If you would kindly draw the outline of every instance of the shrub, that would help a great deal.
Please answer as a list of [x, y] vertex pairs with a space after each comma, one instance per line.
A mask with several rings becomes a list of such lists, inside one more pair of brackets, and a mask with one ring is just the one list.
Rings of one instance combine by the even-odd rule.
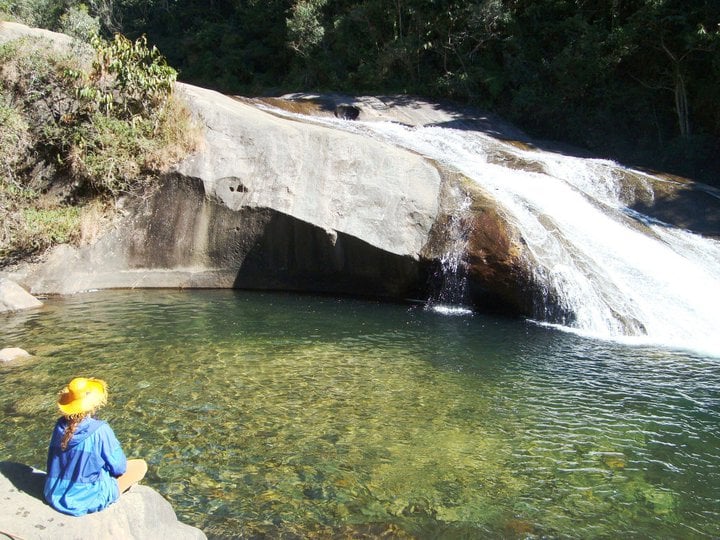
[[100, 33], [100, 23], [98, 17], [93, 17], [89, 14], [87, 6], [80, 4], [81, 5], [70, 7], [60, 18], [60, 32], [64, 33], [81, 40], [89, 42], [92, 38]]
[[8, 97], [0, 92], [0, 123], [3, 127], [0, 131], [0, 155], [2, 159], [0, 163], [0, 180], [9, 183], [15, 181], [16, 171], [26, 159], [31, 139], [29, 127], [22, 113], [12, 104], [8, 102]]
[[22, 211], [24, 239], [27, 243], [26, 250], [31, 251], [39, 251], [54, 244], [70, 242], [75, 239], [79, 233], [80, 208], [73, 206], [66, 206], [47, 209], [27, 208]]
[[192, 125], [189, 113], [177, 99], [170, 98], [157, 118], [136, 117], [129, 122], [101, 113], [95, 113], [90, 120], [76, 130], [72, 149], [67, 157], [74, 178], [86, 178], [94, 190], [115, 195], [141, 188], [147, 190], [159, 171], [165, 170], [184, 156], [195, 144], [196, 130]]
[[[66, 76], [67, 71], [82, 69], [83, 65], [77, 57], [55, 51], [49, 41], [24, 38], [0, 45], [0, 90], [6, 103], [12, 103], [14, 108], [24, 117], [30, 137], [28, 154], [39, 163], [27, 165], [36, 171], [33, 175], [22, 179], [27, 184], [31, 184], [39, 189], [48, 188], [56, 168], [62, 168], [63, 155], [70, 146], [70, 120], [78, 109], [78, 103], [74, 96], [74, 81]], [[20, 177], [24, 171], [16, 170]]]
[[[148, 188], [155, 177], [194, 148], [198, 136], [188, 111], [172, 94], [176, 74], [155, 48], [149, 49], [144, 38], [132, 42], [118, 35], [110, 44], [94, 37], [95, 60], [58, 52], [47, 41], [23, 39], [0, 45], [0, 171], [0, 259], [0, 265], [15, 257], [36, 253], [54, 244], [79, 241], [82, 220], [81, 211], [67, 203], [92, 198], [106, 199], [124, 192]], [[63, 193], [62, 198], [54, 197], [49, 193]], [[64, 189], [50, 189], [58, 183]]]
[[120, 34], [116, 34], [113, 42], [107, 43], [97, 36], [92, 39], [92, 44], [96, 51], [96, 56], [86, 82], [78, 90], [78, 97], [98, 110], [121, 119], [131, 119], [137, 116], [147, 119], [152, 119], [160, 115], [171, 93], [178, 73], [168, 66], [156, 47], [148, 48], [145, 36], [132, 42]]
[[177, 74], [166, 62], [155, 47], [148, 48], [144, 36], [133, 42], [118, 34], [112, 42], [107, 43], [96, 37], [91, 41], [96, 50], [96, 57], [89, 72], [71, 72], [78, 82], [76, 93], [81, 103], [82, 121], [76, 126], [70, 151], [67, 156], [72, 173], [97, 191], [116, 195], [139, 187], [147, 188], [149, 179], [193, 149], [196, 136], [190, 117], [181, 103], [173, 98], [172, 91]]
[[[51, 47], [27, 40], [17, 40], [0, 47], [0, 84], [9, 100], [17, 100], [33, 134], [33, 150], [46, 164], [45, 170], [72, 175], [78, 188], [113, 195], [139, 187], [146, 187], [148, 179], [193, 149], [195, 134], [189, 114], [183, 112], [184, 106], [172, 97], [172, 90], [176, 74], [154, 47], [148, 48], [144, 37], [132, 42], [118, 34], [110, 44], [94, 36], [95, 58], [90, 67], [88, 62], [53, 52]], [[45, 187], [42, 182], [36, 182], [37, 187]]]

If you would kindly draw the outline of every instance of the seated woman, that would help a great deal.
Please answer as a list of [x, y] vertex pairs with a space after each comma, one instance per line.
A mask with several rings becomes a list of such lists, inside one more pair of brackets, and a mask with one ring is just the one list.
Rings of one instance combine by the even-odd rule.
[[92, 416], [107, 400], [107, 384], [100, 379], [79, 377], [74, 379], [59, 393], [58, 404], [62, 417], [57, 420], [49, 446], [47, 464], [47, 477], [44, 489], [44, 498], [54, 509], [67, 514], [78, 516], [102, 510], [119, 498], [121, 494], [143, 478], [147, 470], [147, 463], [141, 459], [127, 460], [118, 440], [108, 423], [97, 419]]

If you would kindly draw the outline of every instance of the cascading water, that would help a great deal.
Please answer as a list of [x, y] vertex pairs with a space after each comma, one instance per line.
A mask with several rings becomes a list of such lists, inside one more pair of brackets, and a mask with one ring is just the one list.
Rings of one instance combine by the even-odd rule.
[[440, 266], [435, 277], [437, 284], [437, 289], [433, 291], [426, 304], [426, 308], [440, 313], [456, 315], [465, 315], [473, 312], [466, 304], [467, 274], [465, 256], [467, 248], [468, 236], [467, 215], [471, 205], [471, 197], [464, 195], [450, 217], [447, 228], [448, 236], [448, 244], [443, 255], [440, 260]]
[[[572, 157], [534, 150], [523, 150], [478, 131], [429, 126], [411, 127], [389, 122], [347, 122], [315, 118], [316, 122], [371, 137], [414, 151], [460, 172], [477, 183], [494, 198], [520, 232], [527, 249], [529, 267], [541, 292], [537, 305], [536, 319], [593, 337], [693, 349], [720, 356], [720, 325], [717, 311], [720, 304], [720, 242], [658, 222], [628, 209], [621, 199], [618, 177], [623, 169], [612, 161]], [[532, 171], [503, 166], [498, 155], [533, 163]], [[631, 171], [635, 176], [642, 177], [642, 173]]]

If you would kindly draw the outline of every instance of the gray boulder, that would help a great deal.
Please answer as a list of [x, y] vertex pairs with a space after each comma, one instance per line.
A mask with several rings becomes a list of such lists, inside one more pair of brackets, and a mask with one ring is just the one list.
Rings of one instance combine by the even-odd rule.
[[42, 302], [33, 296], [16, 283], [8, 279], [0, 278], [0, 313], [35, 308], [42, 306]]
[[[205, 131], [200, 150], [157, 181], [158, 190], [122, 201], [121, 215], [113, 229], [92, 245], [76, 248], [61, 245], [48, 254], [42, 263], [24, 265], [10, 275], [34, 294], [68, 294], [91, 289], [152, 287], [278, 289], [402, 298], [422, 298], [449, 236], [444, 231], [459, 188], [457, 175], [449, 174], [436, 162], [382, 141], [311, 122], [301, 122], [263, 109], [261, 101], [236, 98], [181, 83], [176, 87]], [[329, 117], [337, 110], [346, 118], [362, 109], [363, 118], [417, 125], [455, 123], [458, 113], [409, 98], [363, 98], [291, 96], [273, 103], [279, 106], [316, 106]], [[0, 31], [13, 37], [31, 30], [7, 24]], [[504, 252], [493, 258], [502, 266], [515, 263]], [[480, 260], [490, 260], [485, 252], [494, 246], [484, 241]], [[510, 275], [499, 266], [492, 274]], [[352, 102], [356, 110], [337, 109]], [[513, 242], [501, 239], [503, 251]]]
[[0, 536], [4, 535], [10, 538], [67, 540], [82, 539], [144, 540], [148, 539], [187, 540], [198, 540], [207, 538], [201, 530], [179, 522], [170, 504], [159, 494], [148, 486], [135, 485], [116, 502], [103, 511], [80, 517], [69, 516], [56, 511], [44, 502], [42, 493], [46, 474], [22, 464], [10, 462], [0, 462], [0, 503], [3, 509], [0, 513]]

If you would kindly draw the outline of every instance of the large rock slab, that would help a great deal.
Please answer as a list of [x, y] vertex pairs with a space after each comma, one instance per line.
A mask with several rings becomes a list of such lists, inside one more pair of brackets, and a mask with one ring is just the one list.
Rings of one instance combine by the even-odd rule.
[[45, 480], [45, 473], [21, 464], [10, 462], [0, 462], [0, 534], [10, 538], [68, 540], [83, 539], [144, 540], [151, 539], [164, 540], [199, 540], [207, 538], [201, 530], [179, 522], [170, 504], [159, 494], [148, 486], [135, 485], [115, 503], [100, 512], [80, 517], [69, 516], [56, 511], [44, 502], [42, 492]]
[[[262, 288], [399, 297], [416, 297], [425, 285], [428, 269], [423, 255], [431, 231], [441, 211], [442, 173], [428, 159], [385, 143], [327, 127], [277, 116], [251, 103], [208, 90], [178, 83], [177, 89], [205, 131], [200, 150], [157, 181], [158, 190], [122, 201], [122, 217], [108, 233], [93, 245], [80, 248], [60, 246], [50, 252], [40, 264], [24, 264], [8, 274], [35, 294], [66, 294], [93, 289], [163, 287], [198, 288]], [[69, 37], [12, 23], [0, 24], [0, 43], [24, 36], [51, 39], [54, 47], [71, 50]]]
[[[357, 120], [393, 122], [411, 126], [445, 127], [488, 134], [495, 140], [483, 145], [488, 164], [535, 174], [551, 174], [539, 148], [522, 133], [497, 118], [477, 111], [400, 96], [359, 97], [300, 94], [262, 100], [232, 97], [181, 83], [176, 87], [204, 129], [202, 148], [157, 181], [158, 190], [125, 200], [115, 227], [95, 244], [78, 249], [60, 245], [41, 264], [24, 266], [9, 275], [35, 294], [66, 294], [90, 289], [152, 287], [200, 288], [204, 287], [294, 290], [404, 298], [427, 298], [428, 285], [446, 253], [454, 210], [451, 193], [459, 191], [472, 198], [471, 216], [464, 216], [470, 304], [517, 314], [533, 314], [539, 297], [541, 309], [554, 294], [532, 277], [533, 253], [492, 191], [463, 181], [457, 170], [380, 139], [375, 139], [345, 130], [353, 121], [328, 120], [345, 104], [358, 110]], [[720, 191], [671, 178], [657, 178], [618, 169], [611, 175], [624, 177], [616, 185], [629, 212], [639, 211], [663, 222], [711, 236], [720, 235]], [[21, 25], [4, 24], [0, 26], [0, 42], [22, 34], [50, 37], [61, 47], [65, 38], [44, 31], [37, 33]], [[288, 113], [308, 113], [325, 118], [301, 118]], [[281, 108], [268, 111], [268, 104]]]
[[0, 278], [0, 313], [5, 312], [9, 312], [40, 307], [43, 305], [42, 302], [33, 296], [12, 280]]
[[155, 287], [202, 287], [279, 289], [394, 297], [417, 297], [427, 280], [427, 266], [422, 254], [441, 209], [442, 174], [434, 164], [419, 155], [356, 134], [284, 118], [216, 92], [180, 84], [178, 89], [206, 130], [201, 150], [178, 165], [176, 169], [158, 180], [158, 189], [148, 196], [124, 201], [125, 218], [96, 244], [79, 249], [60, 247], [53, 251], [43, 264], [22, 271], [22, 282], [35, 294], [67, 294], [88, 289]]
[[438, 213], [441, 175], [435, 166], [418, 155], [369, 138], [325, 127], [278, 117], [252, 106], [213, 91], [188, 85], [178, 85], [180, 91], [207, 128], [203, 150], [178, 166], [178, 172], [184, 176], [202, 179], [208, 196], [216, 198], [232, 211], [247, 208], [270, 208], [326, 230], [349, 234], [388, 252], [417, 258]]

